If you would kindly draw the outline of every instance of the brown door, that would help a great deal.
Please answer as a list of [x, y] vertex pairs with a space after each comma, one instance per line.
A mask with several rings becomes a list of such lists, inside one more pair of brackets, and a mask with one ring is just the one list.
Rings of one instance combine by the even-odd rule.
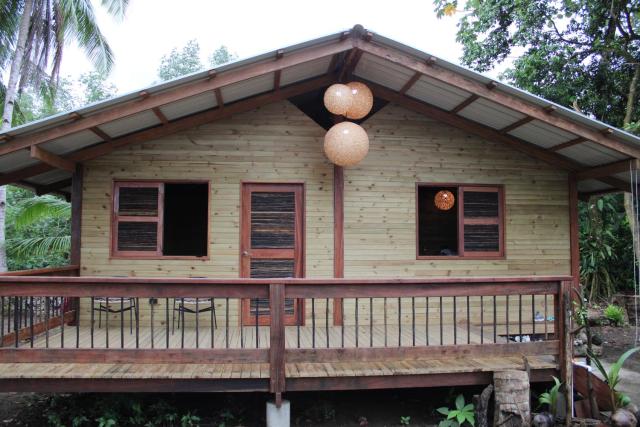
[[[241, 277], [250, 278], [280, 278], [303, 277], [304, 273], [303, 249], [304, 245], [304, 201], [302, 184], [267, 184], [245, 183], [242, 187], [241, 212], [241, 240], [240, 249]], [[257, 320], [259, 324], [266, 325], [270, 323], [269, 303], [268, 299], [252, 299], [243, 301], [242, 313], [243, 323], [253, 325]], [[285, 299], [285, 324], [294, 325], [302, 318], [300, 302], [290, 299]]]

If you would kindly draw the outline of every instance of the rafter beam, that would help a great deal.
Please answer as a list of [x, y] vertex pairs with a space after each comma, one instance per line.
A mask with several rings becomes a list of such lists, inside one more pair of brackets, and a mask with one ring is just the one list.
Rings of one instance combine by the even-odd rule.
[[[503, 134], [496, 130], [426, 103], [406, 96], [380, 85], [367, 81], [366, 82], [376, 96], [445, 123], [491, 141], [502, 142], [532, 157], [549, 164], [571, 172], [576, 172], [584, 169], [584, 165], [562, 156], [510, 135]], [[628, 186], [624, 181], [607, 177], [599, 180], [625, 190]]]
[[474, 94], [470, 96], [456, 106], [452, 109], [449, 111], [452, 113], [457, 113], [459, 112], [474, 102], [478, 99], [479, 99], [479, 96]]
[[163, 124], [167, 124], [169, 121], [165, 115], [161, 110], [160, 108], [156, 107], [155, 107], [151, 109], [155, 115]]
[[218, 108], [224, 108], [225, 104], [223, 96], [220, 88], [216, 88], [214, 91], [217, 105]]
[[[279, 101], [327, 86], [336, 81], [336, 75], [331, 74], [303, 82], [289, 85], [276, 92], [271, 92], [249, 98], [229, 104], [222, 109], [216, 108], [172, 121], [168, 123], [118, 138], [114, 138], [112, 141], [99, 144], [79, 150], [65, 157], [65, 159], [74, 162], [84, 162], [110, 153], [120, 148], [133, 144], [139, 143], [158, 138], [232, 116], [232, 115], [250, 111], [263, 105]], [[45, 162], [21, 169], [0, 176], [0, 185], [4, 185], [19, 181], [26, 178], [44, 173], [55, 168]]]
[[576, 179], [579, 180], [597, 179], [621, 173], [627, 173], [633, 170], [640, 169], [640, 165], [638, 159], [627, 159], [621, 161], [615, 162], [600, 166], [589, 168], [576, 173]]
[[353, 73], [363, 53], [360, 49], [354, 48], [348, 54], [339, 75], [338, 80], [342, 82], [348, 79], [351, 79]]
[[90, 131], [105, 141], [109, 141], [112, 140], [112, 137], [105, 132], [100, 129], [101, 128], [95, 127], [93, 127], [89, 129]]
[[278, 61], [269, 61], [252, 64], [242, 68], [221, 72], [214, 79], [206, 78], [189, 84], [176, 87], [162, 92], [149, 94], [142, 96], [138, 100], [119, 105], [63, 125], [40, 131], [24, 136], [16, 137], [4, 144], [0, 145], [0, 155], [11, 153], [25, 148], [98, 126], [119, 118], [128, 116], [158, 107], [209, 91], [286, 68], [343, 52], [352, 49], [354, 41], [351, 37], [347, 39], [324, 45], [288, 54]]
[[404, 94], [419, 80], [422, 75], [421, 73], [417, 72], [403, 85], [403, 86], [399, 91], [399, 93]]
[[399, 51], [362, 40], [356, 40], [356, 48], [370, 54], [403, 66], [417, 72], [421, 72], [427, 76], [477, 95], [482, 98], [492, 101], [540, 121], [595, 142], [601, 145], [634, 158], [640, 158], [640, 147], [633, 145], [612, 137], [612, 135], [604, 135], [599, 131], [557, 114], [549, 114], [544, 107], [533, 105], [500, 90], [492, 90], [483, 84], [440, 66], [428, 66], [421, 60]]
[[54, 168], [65, 170], [73, 173], [75, 171], [76, 163], [73, 161], [59, 156], [43, 149], [37, 146], [31, 146], [30, 153], [30, 157], [38, 160]]
[[500, 133], [505, 134], [506, 134], [534, 120], [532, 117], [527, 116], [499, 130]]
[[550, 146], [549, 150], [555, 152], [559, 151], [563, 149], [568, 148], [572, 146], [586, 142], [587, 142], [587, 139], [580, 137], [568, 141], [551, 147]]

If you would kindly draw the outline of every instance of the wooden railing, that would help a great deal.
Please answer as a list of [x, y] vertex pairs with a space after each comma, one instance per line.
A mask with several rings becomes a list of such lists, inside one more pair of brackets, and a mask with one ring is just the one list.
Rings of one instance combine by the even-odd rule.
[[[40, 301], [45, 308], [62, 298], [78, 298], [80, 302], [74, 326], [70, 326], [63, 309], [53, 314], [45, 309], [42, 322], [34, 323], [35, 303], [26, 308], [26, 332], [2, 341], [0, 363], [39, 362], [80, 363], [269, 363], [270, 390], [277, 394], [285, 390], [285, 363], [411, 359], [463, 355], [561, 355], [563, 350], [563, 301], [570, 287], [569, 277], [402, 279], [232, 279], [176, 278], [0, 276], [0, 319], [6, 319], [7, 302]], [[270, 319], [266, 325], [251, 313], [250, 299], [268, 300]], [[342, 317], [340, 324], [333, 325], [333, 301], [340, 301]], [[297, 323], [290, 324], [290, 312], [295, 304], [299, 306]]]

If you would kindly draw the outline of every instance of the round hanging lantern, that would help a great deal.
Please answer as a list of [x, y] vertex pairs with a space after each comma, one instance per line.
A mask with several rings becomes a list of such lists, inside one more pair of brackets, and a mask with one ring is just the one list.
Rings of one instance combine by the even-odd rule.
[[351, 122], [342, 122], [331, 127], [325, 136], [324, 143], [324, 150], [327, 157], [332, 163], [341, 166], [352, 166], [362, 161], [367, 154], [369, 149], [369, 140], [366, 131], [360, 126]]
[[351, 82], [346, 85], [351, 89], [352, 97], [352, 101], [350, 106], [346, 112], [346, 116], [347, 118], [356, 120], [364, 118], [371, 110], [373, 106], [373, 95], [370, 89], [365, 84], [358, 82]]
[[434, 203], [437, 208], [444, 211], [448, 210], [452, 208], [455, 202], [455, 196], [451, 192], [446, 190], [442, 190], [437, 193], [434, 198]]
[[353, 97], [352, 92], [350, 87], [344, 84], [333, 84], [325, 91], [323, 101], [324, 99], [324, 104], [328, 111], [337, 115], [345, 115], [352, 104]]

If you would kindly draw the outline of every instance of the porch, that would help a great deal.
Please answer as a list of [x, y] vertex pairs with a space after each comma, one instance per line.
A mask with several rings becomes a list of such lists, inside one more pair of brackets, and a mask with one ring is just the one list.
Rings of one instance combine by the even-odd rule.
[[[547, 381], [560, 370], [565, 338], [561, 335], [563, 318], [561, 308], [570, 285], [569, 277], [402, 279], [242, 279], [4, 276], [0, 278], [2, 345], [0, 349], [0, 390], [9, 391], [267, 391], [278, 394], [286, 391], [418, 387], [490, 383], [493, 371], [509, 369], [530, 369], [532, 381]], [[255, 316], [242, 320], [242, 302], [255, 297], [268, 302], [269, 315], [267, 324]], [[286, 321], [290, 298], [301, 302], [299, 321], [291, 325]], [[186, 300], [198, 305], [199, 315], [174, 309]], [[97, 300], [109, 296], [110, 313], [95, 310]]]

